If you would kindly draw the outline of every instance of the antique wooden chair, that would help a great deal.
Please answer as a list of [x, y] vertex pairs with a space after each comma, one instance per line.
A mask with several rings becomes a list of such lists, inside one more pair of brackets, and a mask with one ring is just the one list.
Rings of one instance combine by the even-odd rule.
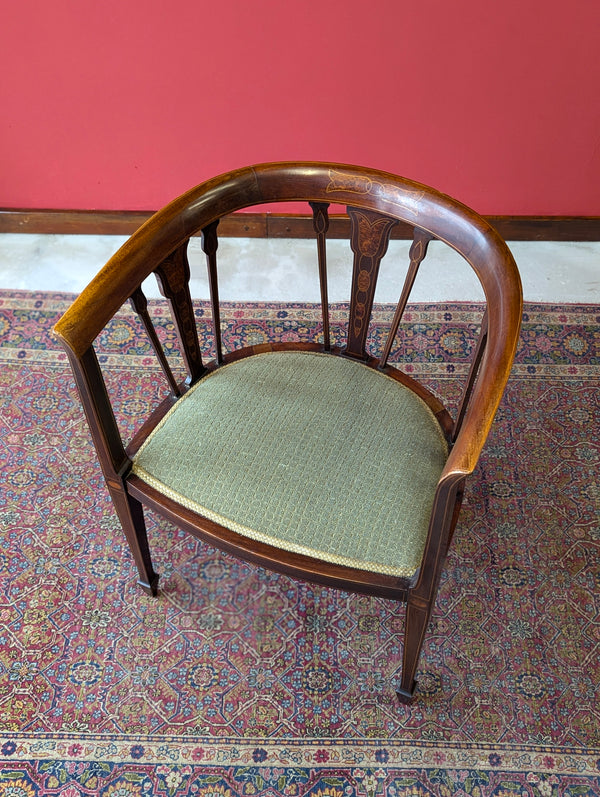
[[[486, 221], [461, 204], [429, 188], [391, 174], [345, 165], [314, 163], [274, 163], [241, 169], [205, 182], [172, 202], [143, 225], [104, 267], [54, 327], [69, 357], [102, 469], [138, 569], [140, 586], [155, 595], [158, 579], [151, 562], [142, 505], [152, 508], [171, 522], [223, 550], [267, 568], [321, 584], [403, 601], [407, 603], [400, 700], [413, 698], [417, 665], [446, 553], [458, 515], [465, 480], [477, 463], [511, 368], [518, 337], [522, 305], [520, 277], [508, 248]], [[217, 224], [224, 215], [262, 203], [305, 200], [312, 208], [322, 300], [322, 338], [320, 342], [275, 343], [222, 352], [217, 273]], [[458, 410], [453, 420], [438, 398], [387, 361], [418, 269], [431, 240], [440, 240], [465, 257], [482, 284], [487, 307]], [[121, 438], [93, 344], [104, 327], [128, 299], [141, 316], [169, 383], [170, 393], [126, 447]], [[408, 223], [414, 230], [408, 271], [388, 340], [377, 359], [367, 352], [366, 343], [380, 261], [397, 222]], [[326, 239], [329, 203], [346, 205], [350, 220], [353, 269], [345, 347], [331, 345], [326, 270]], [[189, 290], [188, 239], [199, 232], [207, 256], [216, 356], [211, 363], [202, 358]], [[170, 306], [188, 376], [177, 385], [152, 325], [140, 285], [153, 271]]]

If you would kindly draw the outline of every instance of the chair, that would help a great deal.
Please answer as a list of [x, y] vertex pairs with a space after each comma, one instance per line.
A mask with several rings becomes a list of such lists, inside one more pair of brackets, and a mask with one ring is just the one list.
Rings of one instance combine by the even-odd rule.
[[[55, 331], [68, 354], [106, 482], [139, 571], [139, 585], [155, 595], [159, 579], [152, 566], [142, 507], [150, 507], [171, 522], [230, 554], [297, 578], [407, 603], [400, 701], [413, 699], [418, 661], [448, 546], [458, 517], [465, 479], [474, 469], [502, 395], [517, 344], [522, 306], [520, 279], [510, 251], [495, 231], [477, 214], [437, 191], [391, 174], [347, 165], [316, 163], [274, 163], [241, 169], [202, 183], [155, 214], [117, 252], [56, 324]], [[217, 271], [217, 227], [222, 216], [260, 203], [307, 201], [312, 209], [322, 301], [322, 339], [318, 342], [275, 342], [224, 353], [221, 341]], [[440, 240], [461, 254], [475, 272], [484, 290], [487, 307], [454, 419], [430, 391], [387, 361], [416, 275], [431, 240]], [[129, 299], [147, 330], [169, 384], [169, 394], [126, 447], [120, 435], [93, 344], [105, 325]], [[401, 222], [414, 229], [408, 270], [388, 338], [378, 358], [367, 352], [367, 338], [379, 268], [393, 230]], [[329, 203], [347, 205], [353, 262], [345, 346], [334, 346], [331, 339], [326, 267], [326, 241]], [[188, 239], [199, 233], [207, 259], [214, 325], [214, 359], [209, 362], [201, 351], [189, 289]], [[178, 385], [148, 315], [141, 284], [153, 271], [169, 304], [188, 377]]]

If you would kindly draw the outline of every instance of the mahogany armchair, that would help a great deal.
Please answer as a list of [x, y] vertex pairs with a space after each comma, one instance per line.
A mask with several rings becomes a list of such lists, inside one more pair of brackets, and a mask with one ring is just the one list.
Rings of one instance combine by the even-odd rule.
[[[507, 246], [485, 220], [461, 204], [430, 188], [390, 174], [347, 165], [315, 163], [274, 163], [241, 169], [205, 182], [159, 211], [128, 240], [80, 295], [54, 328], [68, 354], [107, 485], [139, 571], [139, 585], [154, 595], [159, 581], [151, 560], [142, 506], [150, 507], [171, 522], [223, 550], [268, 568], [317, 583], [406, 602], [406, 613], [400, 700], [413, 699], [418, 662], [447, 549], [457, 520], [465, 479], [474, 469], [502, 395], [517, 344], [522, 306], [520, 278]], [[312, 207], [322, 301], [322, 339], [317, 343], [276, 342], [224, 353], [221, 341], [217, 269], [217, 226], [222, 216], [256, 204], [304, 200]], [[437, 397], [387, 361], [416, 275], [431, 240], [443, 241], [464, 257], [482, 284], [487, 306], [458, 409], [453, 419]], [[126, 447], [120, 436], [93, 344], [105, 326], [128, 299], [141, 316], [168, 381], [170, 393]], [[400, 221], [414, 228], [408, 271], [387, 342], [377, 357], [367, 352], [367, 338], [379, 268], [394, 226]], [[327, 292], [326, 249], [329, 203], [346, 205], [350, 219], [353, 266], [346, 343], [340, 348], [331, 343]], [[207, 258], [216, 355], [209, 363], [201, 352], [189, 290], [188, 239], [199, 232]], [[188, 377], [177, 385], [151, 323], [140, 284], [153, 272], [170, 307]]]

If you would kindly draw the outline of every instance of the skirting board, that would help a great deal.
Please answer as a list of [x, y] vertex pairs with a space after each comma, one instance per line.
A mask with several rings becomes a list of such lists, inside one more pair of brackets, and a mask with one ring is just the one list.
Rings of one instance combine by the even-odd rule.
[[[152, 214], [148, 211], [31, 210], [0, 210], [0, 233], [122, 235], [130, 235]], [[495, 227], [504, 239], [512, 241], [600, 241], [600, 216], [585, 217], [573, 216], [487, 216], [487, 220]], [[234, 213], [222, 219], [219, 226], [219, 235], [227, 237], [240, 237], [305, 238], [314, 236], [311, 216], [263, 213]], [[349, 219], [344, 215], [332, 215], [328, 234], [329, 238], [347, 238], [349, 234]], [[398, 224], [393, 232], [392, 239], [412, 239], [412, 228], [407, 224]]]

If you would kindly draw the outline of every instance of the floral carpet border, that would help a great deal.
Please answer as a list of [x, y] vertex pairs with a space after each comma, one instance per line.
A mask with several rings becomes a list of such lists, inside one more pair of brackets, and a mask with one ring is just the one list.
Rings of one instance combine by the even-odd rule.
[[[599, 306], [595, 303], [568, 304], [530, 303], [524, 305], [523, 322], [533, 324], [543, 323], [571, 325], [575, 324], [592, 325], [600, 323]], [[0, 290], [0, 308], [62, 313], [72, 304], [78, 294], [44, 292]], [[301, 319], [312, 320], [320, 318], [321, 312], [319, 304], [287, 302], [221, 302], [223, 320], [248, 308], [248, 315], [254, 318], [273, 318], [273, 312], [283, 307], [299, 311]], [[474, 313], [481, 313], [483, 305], [479, 302], [463, 302], [457, 301], [441, 303], [422, 303], [409, 305], [403, 318], [409, 322], [417, 312], [421, 321], [443, 321], [445, 305], [452, 305], [454, 318], [459, 321], [472, 318]], [[382, 322], [391, 322], [396, 308], [394, 304], [376, 304], [373, 308]], [[348, 303], [330, 303], [330, 314], [333, 321], [347, 317]], [[164, 300], [149, 299], [150, 311], [152, 315], [168, 315], [169, 311]], [[208, 315], [209, 303], [198, 299], [201, 315]], [[133, 316], [134, 312], [126, 308], [120, 312]]]
[[[528, 303], [524, 307], [521, 346], [512, 369], [512, 377], [555, 377], [584, 378], [597, 376], [600, 354], [600, 308], [593, 304], [556, 305]], [[321, 317], [320, 304], [274, 302], [222, 302], [221, 307], [222, 324], [232, 320], [253, 322], [276, 321], [293, 308], [295, 319], [308, 325], [318, 325]], [[445, 324], [451, 318], [453, 323], [478, 325], [483, 309], [482, 303], [451, 302], [446, 304], [410, 304], [403, 317], [403, 324]], [[72, 302], [76, 294], [16, 291], [0, 291], [0, 311], [15, 309], [35, 313], [56, 314], [57, 320]], [[53, 337], [34, 347], [13, 345], [0, 346], [0, 362], [34, 361], [51, 365], [67, 364], [67, 356]], [[416, 376], [436, 376], [459, 375], [468, 372], [468, 363], [447, 364], [419, 361], [402, 364], [403, 371]], [[101, 359], [105, 367], [129, 369], [157, 367], [153, 355], [107, 353]], [[391, 324], [396, 305], [375, 304], [373, 317], [382, 326]], [[149, 308], [152, 316], [157, 322], [170, 314], [164, 300], [151, 300]], [[346, 321], [348, 304], [330, 304], [330, 323]], [[210, 316], [209, 303], [198, 301], [196, 318], [208, 320]], [[547, 357], [530, 357], [532, 345], [546, 350]], [[585, 336], [577, 328], [593, 329], [591, 352]], [[562, 327], [569, 331], [557, 342], [555, 330]], [[126, 308], [119, 313], [124, 317], [133, 317], [133, 311]]]
[[276, 742], [263, 739], [217, 739], [213, 737], [132, 736], [71, 734], [22, 734], [0, 735], [0, 764], [39, 760], [104, 761], [117, 763], [164, 764], [175, 766], [194, 765], [288, 767], [359, 767], [372, 769], [380, 767], [421, 768], [437, 767], [478, 770], [501, 770], [505, 772], [533, 771], [546, 774], [556, 773], [592, 776], [600, 774], [600, 749], [589, 748], [583, 753], [581, 748], [538, 745], [488, 745], [464, 743], [404, 742], [384, 740], [342, 742], [338, 740], [310, 739], [280, 739]]

